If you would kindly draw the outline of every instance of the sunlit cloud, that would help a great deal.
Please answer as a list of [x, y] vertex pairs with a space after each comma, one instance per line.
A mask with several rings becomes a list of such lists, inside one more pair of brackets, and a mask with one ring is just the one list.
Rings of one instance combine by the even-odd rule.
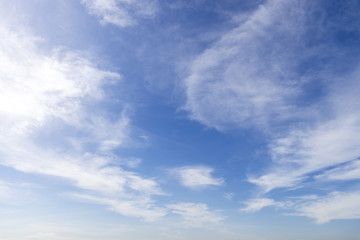
[[[146, 212], [146, 202], [151, 203], [150, 195], [163, 193], [155, 180], [143, 178], [134, 172], [122, 169], [120, 165], [134, 167], [141, 162], [137, 160], [125, 162], [111, 153], [113, 149], [126, 145], [130, 130], [129, 118], [125, 108], [117, 120], [109, 120], [102, 114], [103, 110], [94, 109], [92, 103], [101, 101], [105, 97], [103, 86], [107, 84], [113, 84], [113, 80], [121, 78], [118, 73], [101, 70], [90, 61], [79, 53], [64, 49], [55, 49], [49, 54], [44, 53], [39, 47], [39, 40], [28, 31], [10, 30], [4, 25], [0, 26], [0, 35], [3, 40], [0, 49], [0, 61], [3, 67], [0, 73], [0, 79], [2, 87], [0, 91], [0, 133], [0, 148], [1, 164], [26, 173], [44, 174], [53, 176], [62, 177], [81, 189], [95, 191], [97, 195], [109, 196], [107, 195], [127, 196], [127, 201], [123, 203], [117, 203], [115, 209], [120, 213], [148, 218], [137, 210], [137, 214], [132, 214], [119, 210], [123, 204], [131, 206], [133, 200], [143, 199], [142, 210]], [[113, 200], [104, 202], [114, 206]], [[47, 139], [49, 135], [56, 135], [56, 138]]]

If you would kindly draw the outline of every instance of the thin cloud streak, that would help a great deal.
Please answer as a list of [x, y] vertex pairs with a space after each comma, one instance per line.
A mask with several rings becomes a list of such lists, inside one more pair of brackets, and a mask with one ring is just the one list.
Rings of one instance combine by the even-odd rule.
[[255, 212], [259, 211], [264, 208], [270, 206], [274, 206], [281, 207], [284, 205], [281, 203], [277, 202], [272, 199], [266, 198], [254, 198], [256, 199], [251, 199], [245, 202], [245, 207], [240, 209], [240, 212]]
[[133, 196], [129, 193], [128, 196], [108, 197], [80, 194], [70, 194], [70, 196], [93, 203], [101, 204], [107, 206], [111, 210], [125, 216], [141, 218], [148, 222], [152, 222], [157, 220], [167, 214], [167, 208], [156, 207], [153, 201], [147, 196]]
[[360, 160], [356, 160], [351, 162], [344, 165], [345, 166], [336, 167], [330, 170], [324, 171], [322, 174], [315, 176], [316, 179], [325, 181], [329, 181], [344, 180], [342, 181], [351, 180], [360, 179]]
[[138, 0], [80, 0], [88, 9], [89, 13], [99, 18], [101, 23], [104, 24], [108, 23], [113, 24], [119, 27], [127, 27], [136, 24], [138, 18], [150, 18], [154, 17], [157, 11], [157, 2], [153, 0], [148, 1]]

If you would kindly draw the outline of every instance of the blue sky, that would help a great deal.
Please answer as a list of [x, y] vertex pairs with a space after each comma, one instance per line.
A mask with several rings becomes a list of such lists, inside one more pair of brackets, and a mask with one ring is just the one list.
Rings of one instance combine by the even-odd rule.
[[360, 201], [360, 61], [360, 3], [356, 1], [245, 0], [241, 1], [119, 0], [77, 0], [71, 1], [51, 0], [0, 0], [0, 235], [2, 240], [25, 239], [70, 240], [217, 239], [236, 240], [304, 240], [357, 240], [359, 235]]

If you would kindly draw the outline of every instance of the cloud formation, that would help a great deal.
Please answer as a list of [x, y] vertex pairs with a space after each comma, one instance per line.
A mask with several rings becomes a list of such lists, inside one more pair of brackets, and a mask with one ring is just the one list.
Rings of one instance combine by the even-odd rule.
[[349, 162], [342, 166], [336, 167], [330, 170], [325, 171], [321, 174], [314, 177], [317, 179], [326, 181], [337, 180], [351, 180], [360, 179], [360, 160], [354, 160], [356, 161]]
[[[294, 1], [270, 1], [260, 6], [249, 18], [227, 33], [195, 59], [189, 66], [189, 75], [185, 80], [185, 84], [187, 100], [185, 107], [191, 114], [191, 118], [199, 121], [208, 126], [221, 130], [232, 128], [258, 126], [265, 126], [275, 119], [278, 121], [290, 118], [294, 105], [289, 102], [299, 94], [299, 87], [305, 79], [297, 79], [293, 72], [299, 60], [295, 56], [303, 49], [300, 39], [303, 34], [301, 25], [305, 23], [301, 18], [303, 14], [300, 10], [296, 11], [286, 11], [294, 6]], [[282, 48], [286, 45], [287, 51]]]
[[297, 207], [297, 215], [304, 216], [315, 219], [318, 224], [324, 223], [328, 222], [332, 220], [349, 219], [358, 219], [360, 216], [360, 193], [355, 191], [356, 192], [334, 192], [326, 196], [316, 198], [315, 200], [309, 201]]
[[245, 201], [246, 207], [240, 209], [241, 212], [255, 212], [260, 210], [265, 207], [270, 206], [278, 206], [280, 207], [284, 204], [276, 202], [272, 199], [266, 198], [254, 198], [256, 199], [251, 199], [246, 202]]
[[197, 189], [197, 188], [201, 188], [213, 186], [220, 186], [224, 184], [224, 180], [221, 178], [215, 178], [210, 174], [215, 170], [211, 168], [206, 166], [186, 166], [184, 167], [176, 168], [171, 170], [171, 172], [175, 174], [179, 179], [182, 185], [186, 187]]
[[138, 0], [80, 0], [88, 9], [89, 13], [99, 18], [102, 24], [108, 23], [113, 24], [119, 27], [125, 27], [130, 26], [136, 24], [138, 18], [151, 18], [156, 14], [157, 10], [157, 2], [153, 0], [148, 1]]
[[80, 194], [73, 194], [70, 195], [76, 198], [94, 203], [101, 204], [107, 206], [111, 210], [116, 212], [122, 215], [130, 217], [136, 217], [141, 218], [149, 222], [157, 220], [167, 214], [167, 209], [165, 208], [157, 207], [154, 203], [149, 196], [144, 195], [140, 196], [129, 194], [117, 196], [115, 197], [99, 196]]
[[[349, 115], [340, 115], [333, 120], [321, 124], [310, 130], [295, 130], [289, 133], [286, 137], [277, 139], [270, 145], [270, 148], [274, 162], [278, 164], [271, 172], [258, 178], [250, 178], [250, 182], [259, 185], [267, 192], [275, 188], [284, 187], [291, 187], [308, 178], [309, 174], [331, 167], [357, 159], [360, 155], [359, 144], [360, 139], [357, 133], [360, 129], [360, 118], [355, 114]], [[347, 174], [343, 171], [353, 171], [348, 167], [339, 167], [336, 171], [342, 171], [342, 175]], [[348, 173], [348, 180], [350, 180], [352, 175], [356, 179], [356, 172]], [[330, 170], [326, 173], [336, 173], [335, 170]], [[333, 178], [329, 176], [328, 179]]]
[[[184, 80], [186, 99], [185, 109], [190, 113], [190, 118], [196, 120], [209, 127], [225, 132], [231, 129], [255, 128], [267, 137], [271, 165], [260, 174], [249, 173], [248, 181], [260, 187], [260, 195], [278, 188], [292, 189], [305, 187], [306, 182], [313, 182], [337, 180], [359, 180], [358, 167], [358, 160], [360, 156], [359, 134], [360, 130], [360, 105], [358, 94], [360, 88], [358, 63], [344, 64], [350, 61], [345, 55], [350, 57], [359, 53], [350, 53], [349, 49], [338, 43], [339, 35], [344, 34], [341, 26], [347, 26], [346, 31], [359, 35], [357, 28], [359, 21], [352, 12], [356, 7], [354, 3], [345, 4], [341, 9], [346, 16], [341, 14], [329, 16], [322, 3], [274, 0], [267, 1], [247, 16], [238, 16], [238, 25], [222, 36], [193, 60], [188, 66], [188, 75]], [[278, 206], [269, 198], [258, 198], [249, 202], [243, 211], [255, 211], [269, 205]], [[346, 202], [347, 197], [357, 197], [350, 191], [340, 193], [336, 198], [341, 199], [339, 205]], [[315, 218], [320, 219], [314, 207], [307, 207], [305, 216], [310, 216], [313, 209]], [[330, 211], [326, 219], [337, 219], [337, 213]], [[327, 17], [326, 22], [313, 16], [320, 14]], [[328, 204], [321, 201], [316, 204]], [[355, 218], [356, 214], [348, 217]], [[346, 209], [346, 205], [339, 207]]]
[[[158, 216], [163, 215], [151, 211], [151, 195], [163, 194], [155, 180], [142, 177], [134, 171], [124, 170], [121, 166], [124, 161], [115, 156], [111, 151], [126, 144], [130, 129], [129, 120], [125, 109], [116, 121], [105, 118], [104, 109], [100, 110], [94, 108], [94, 104], [99, 102], [106, 97], [102, 87], [120, 78], [118, 73], [101, 70], [87, 58], [76, 52], [63, 49], [56, 49], [47, 55], [39, 46], [41, 40], [22, 28], [15, 31], [2, 24], [0, 28], [0, 35], [2, 42], [0, 49], [0, 63], [3, 67], [0, 71], [0, 82], [2, 87], [0, 91], [0, 154], [1, 158], [0, 164], [27, 173], [43, 174], [60, 177], [69, 181], [77, 187], [92, 193], [92, 198], [102, 199], [100, 203], [110, 205], [114, 210], [124, 215], [142, 217], [146, 219], [154, 219], [151, 214]], [[125, 211], [124, 205], [132, 207]], [[137, 209], [131, 212], [133, 208]]]

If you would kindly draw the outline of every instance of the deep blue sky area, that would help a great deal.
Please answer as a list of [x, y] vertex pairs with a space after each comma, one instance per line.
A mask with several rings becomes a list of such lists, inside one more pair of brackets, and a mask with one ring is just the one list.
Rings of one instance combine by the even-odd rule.
[[221, 240], [358, 240], [360, 235], [360, 133], [360, 1], [255, 0], [193, 1], [171, 0], [0, 0], [0, 216], [0, 240], [26, 239], [47, 240], [160, 240], [198, 239]]

